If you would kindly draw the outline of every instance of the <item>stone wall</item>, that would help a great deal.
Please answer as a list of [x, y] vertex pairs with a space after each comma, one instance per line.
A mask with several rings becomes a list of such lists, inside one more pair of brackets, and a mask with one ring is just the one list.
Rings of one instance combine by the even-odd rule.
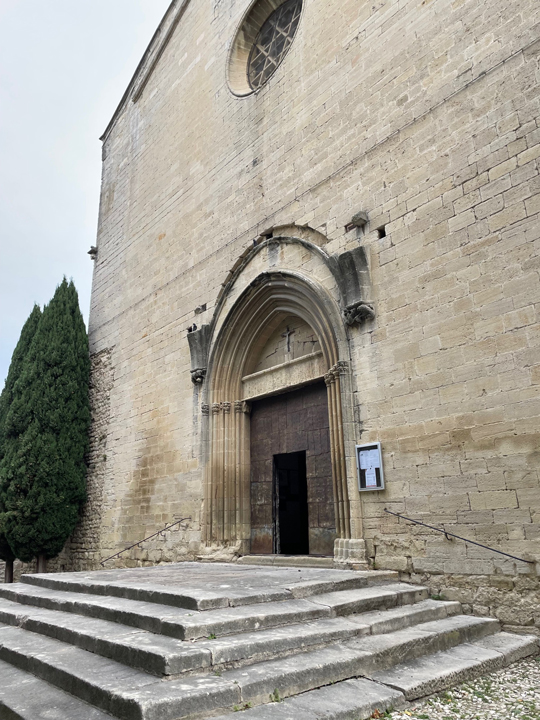
[[[202, 388], [191, 385], [187, 327], [211, 322], [224, 282], [255, 239], [286, 226], [292, 234], [313, 236], [330, 256], [362, 245], [368, 258], [376, 320], [347, 331], [355, 421], [352, 433], [356, 442], [382, 441], [387, 490], [351, 498], [354, 529], [367, 540], [368, 553], [377, 566], [395, 568], [415, 579], [428, 577], [434, 590], [469, 587], [467, 603], [479, 612], [495, 612], [479, 588], [511, 583], [495, 597], [497, 606], [521, 603], [538, 576], [481, 551], [416, 530], [384, 513], [385, 507], [521, 557], [540, 559], [539, 392], [540, 82], [539, 4], [534, 0], [406, 2], [383, 0], [375, 5], [349, 0], [307, 1], [291, 51], [270, 82], [253, 96], [238, 98], [229, 91], [226, 78], [227, 48], [248, 5], [247, 0], [220, 3], [190, 2], [143, 88], [135, 83], [105, 136], [101, 210], [90, 322], [91, 350], [97, 355], [113, 347], [109, 362], [114, 375], [107, 432], [107, 470], [100, 476], [95, 462], [89, 483], [103, 488], [100, 547], [102, 555], [121, 549], [181, 515], [191, 516], [189, 529], [131, 559], [147, 563], [201, 554], [200, 524], [205, 456], [201, 414]], [[261, 256], [260, 265], [270, 272], [288, 266], [310, 278], [313, 272], [337, 305], [339, 298], [329, 273], [309, 251], [288, 249]], [[364, 230], [350, 228], [351, 217], [362, 209], [370, 219]], [[350, 492], [355, 486], [354, 467], [348, 466]], [[80, 554], [95, 546], [81, 538]]]
[[112, 349], [105, 349], [91, 356], [90, 400], [92, 420], [89, 449], [87, 458], [88, 468], [87, 499], [82, 511], [80, 522], [72, 536], [64, 553], [70, 564], [70, 569], [81, 570], [94, 568], [102, 558], [101, 549], [101, 532], [103, 525], [104, 510], [108, 504], [104, 494], [105, 481], [112, 459], [108, 455], [108, 434], [111, 418], [111, 405], [110, 398], [114, 383], [114, 369], [112, 365]]

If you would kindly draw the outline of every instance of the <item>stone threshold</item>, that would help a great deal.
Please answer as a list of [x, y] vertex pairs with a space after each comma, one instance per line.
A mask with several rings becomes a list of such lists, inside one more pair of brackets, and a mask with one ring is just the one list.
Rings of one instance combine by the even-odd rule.
[[[325, 568], [340, 569], [334, 562], [333, 556], [297, 556], [275, 555], [247, 555], [239, 558], [237, 564], [250, 565], [275, 566], [288, 567], [306, 567]], [[344, 565], [343, 569], [352, 569]]]

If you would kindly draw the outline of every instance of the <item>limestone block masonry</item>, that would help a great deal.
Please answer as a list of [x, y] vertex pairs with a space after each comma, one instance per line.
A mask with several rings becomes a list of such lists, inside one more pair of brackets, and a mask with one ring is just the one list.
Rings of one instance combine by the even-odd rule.
[[[191, 559], [231, 559], [250, 551], [249, 403], [243, 389], [264, 387], [260, 378], [241, 384], [262, 366], [281, 392], [286, 373], [260, 365], [260, 355], [287, 317], [303, 321], [302, 338], [313, 331], [321, 349], [305, 377], [340, 369], [328, 383], [332, 475], [339, 560], [364, 554], [374, 568], [399, 571], [404, 579], [428, 586], [431, 594], [461, 601], [469, 611], [540, 633], [540, 392], [540, 4], [535, 0], [452, 0], [363, 3], [356, 0], [305, 0], [295, 39], [277, 71], [258, 92], [241, 97], [230, 91], [227, 75], [229, 49], [252, 0], [174, 0], [103, 138], [103, 180], [90, 321], [95, 395], [88, 508], [63, 562], [67, 568], [86, 569], [180, 517], [190, 517], [187, 530], [173, 532], [132, 552], [122, 563], [136, 565]], [[355, 443], [382, 442], [386, 490], [359, 494], [356, 486]], [[538, 564], [521, 563], [414, 526], [384, 512], [385, 507]], [[188, 328], [208, 326], [207, 370], [193, 381]], [[360, 211], [368, 215], [366, 225], [350, 222]], [[301, 382], [301, 371], [291, 370], [291, 384]]]

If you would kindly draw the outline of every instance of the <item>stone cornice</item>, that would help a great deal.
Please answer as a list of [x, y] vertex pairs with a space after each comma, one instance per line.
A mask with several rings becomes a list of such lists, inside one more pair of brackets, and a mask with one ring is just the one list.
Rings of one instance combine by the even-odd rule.
[[119, 116], [130, 99], [135, 103], [139, 99], [156, 66], [173, 35], [181, 19], [191, 0], [173, 0], [148, 46], [114, 114], [100, 140], [106, 141]]

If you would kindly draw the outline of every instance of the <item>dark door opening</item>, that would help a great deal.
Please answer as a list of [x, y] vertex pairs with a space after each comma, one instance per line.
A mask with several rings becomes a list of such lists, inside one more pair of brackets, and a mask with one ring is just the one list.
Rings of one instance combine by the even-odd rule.
[[274, 553], [290, 555], [309, 555], [309, 536], [307, 482], [306, 465], [306, 451], [293, 453], [274, 455], [273, 518], [274, 530], [273, 535]]

